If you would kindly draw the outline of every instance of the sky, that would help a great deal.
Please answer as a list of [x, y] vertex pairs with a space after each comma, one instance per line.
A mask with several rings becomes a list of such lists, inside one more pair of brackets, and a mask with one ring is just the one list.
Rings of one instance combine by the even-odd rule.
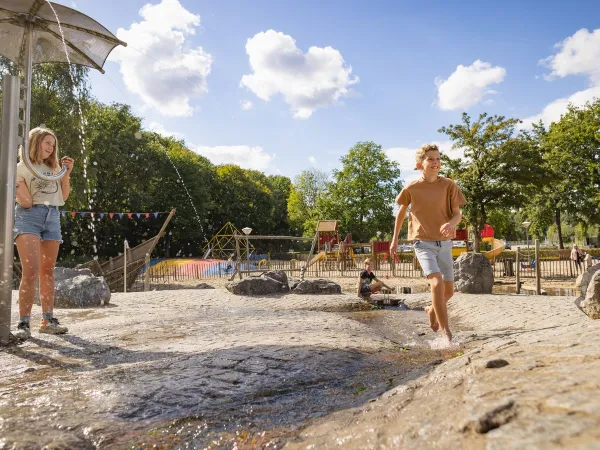
[[67, 0], [57, 1], [91, 16], [129, 45], [113, 50], [105, 64], [105, 74], [91, 71], [92, 94], [103, 103], [120, 102], [131, 105], [135, 114], [143, 118], [144, 128], [184, 139], [188, 147], [217, 164], [234, 163], [242, 167], [293, 178], [303, 170], [313, 168], [328, 172], [341, 166], [340, 159], [357, 141], [373, 141], [401, 166], [404, 181], [415, 180], [414, 151], [424, 143], [434, 142], [453, 157], [461, 154], [444, 135], [437, 132], [440, 127], [460, 122], [463, 111], [474, 117], [484, 112], [522, 119], [524, 128], [541, 119], [547, 124], [559, 118], [569, 101], [579, 105], [600, 96], [600, 1], [544, 0], [491, 2], [314, 0], [152, 0]]

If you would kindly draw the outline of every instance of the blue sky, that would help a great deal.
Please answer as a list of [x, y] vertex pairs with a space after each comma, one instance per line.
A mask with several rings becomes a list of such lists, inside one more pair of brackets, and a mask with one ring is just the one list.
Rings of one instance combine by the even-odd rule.
[[371, 140], [381, 145], [402, 167], [404, 180], [414, 179], [412, 153], [423, 142], [438, 141], [444, 151], [450, 147], [446, 137], [436, 132], [442, 126], [458, 122], [463, 111], [475, 116], [484, 111], [523, 119], [542, 118], [547, 122], [557, 119], [569, 99], [578, 104], [600, 95], [600, 1], [409, 2], [405, 1], [282, 1], [102, 0], [60, 1], [89, 15], [130, 44], [127, 49], [113, 52], [105, 65], [106, 75], [92, 73], [92, 93], [103, 102], [119, 101], [130, 104], [148, 128], [182, 137], [190, 147], [217, 163], [232, 162], [245, 167], [292, 177], [311, 166], [327, 172], [339, 166], [339, 159], [356, 141]]

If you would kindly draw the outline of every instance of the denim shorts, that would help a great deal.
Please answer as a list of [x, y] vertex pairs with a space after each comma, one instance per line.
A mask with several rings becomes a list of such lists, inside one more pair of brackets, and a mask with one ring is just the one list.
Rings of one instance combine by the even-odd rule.
[[60, 220], [60, 214], [57, 206], [34, 205], [30, 208], [24, 208], [18, 203], [15, 208], [15, 217], [13, 233], [14, 239], [21, 234], [32, 234], [38, 236], [41, 240], [56, 241], [62, 242], [62, 238]]
[[415, 254], [426, 276], [440, 272], [444, 281], [454, 281], [454, 277], [452, 251], [452, 240], [438, 241], [428, 241], [414, 240], [414, 248]]

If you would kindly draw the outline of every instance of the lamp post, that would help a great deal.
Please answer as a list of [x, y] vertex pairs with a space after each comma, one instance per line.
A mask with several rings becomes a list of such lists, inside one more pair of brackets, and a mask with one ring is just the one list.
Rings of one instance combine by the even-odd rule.
[[246, 244], [247, 264], [247, 270], [250, 270], [249, 265], [249, 240], [248, 235], [252, 232], [252, 228], [246, 227], [245, 226], [242, 230], [242, 231], [246, 236]]
[[531, 223], [530, 221], [523, 221], [522, 224], [526, 231], [527, 247], [527, 251], [528, 259], [527, 263], [529, 264], [531, 263], [529, 247], [528, 228], [530, 227]]

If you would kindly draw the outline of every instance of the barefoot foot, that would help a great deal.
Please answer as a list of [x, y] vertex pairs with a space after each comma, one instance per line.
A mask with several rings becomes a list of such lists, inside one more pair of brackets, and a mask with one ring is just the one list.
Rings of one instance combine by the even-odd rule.
[[435, 332], [437, 332], [439, 328], [439, 325], [436, 317], [435, 312], [432, 306], [427, 306], [429, 307], [425, 307], [425, 311], [427, 314], [429, 318], [429, 322], [431, 329]]
[[449, 342], [452, 342], [453, 335], [452, 334], [450, 331], [451, 330], [443, 330], [443, 332], [446, 336]]

